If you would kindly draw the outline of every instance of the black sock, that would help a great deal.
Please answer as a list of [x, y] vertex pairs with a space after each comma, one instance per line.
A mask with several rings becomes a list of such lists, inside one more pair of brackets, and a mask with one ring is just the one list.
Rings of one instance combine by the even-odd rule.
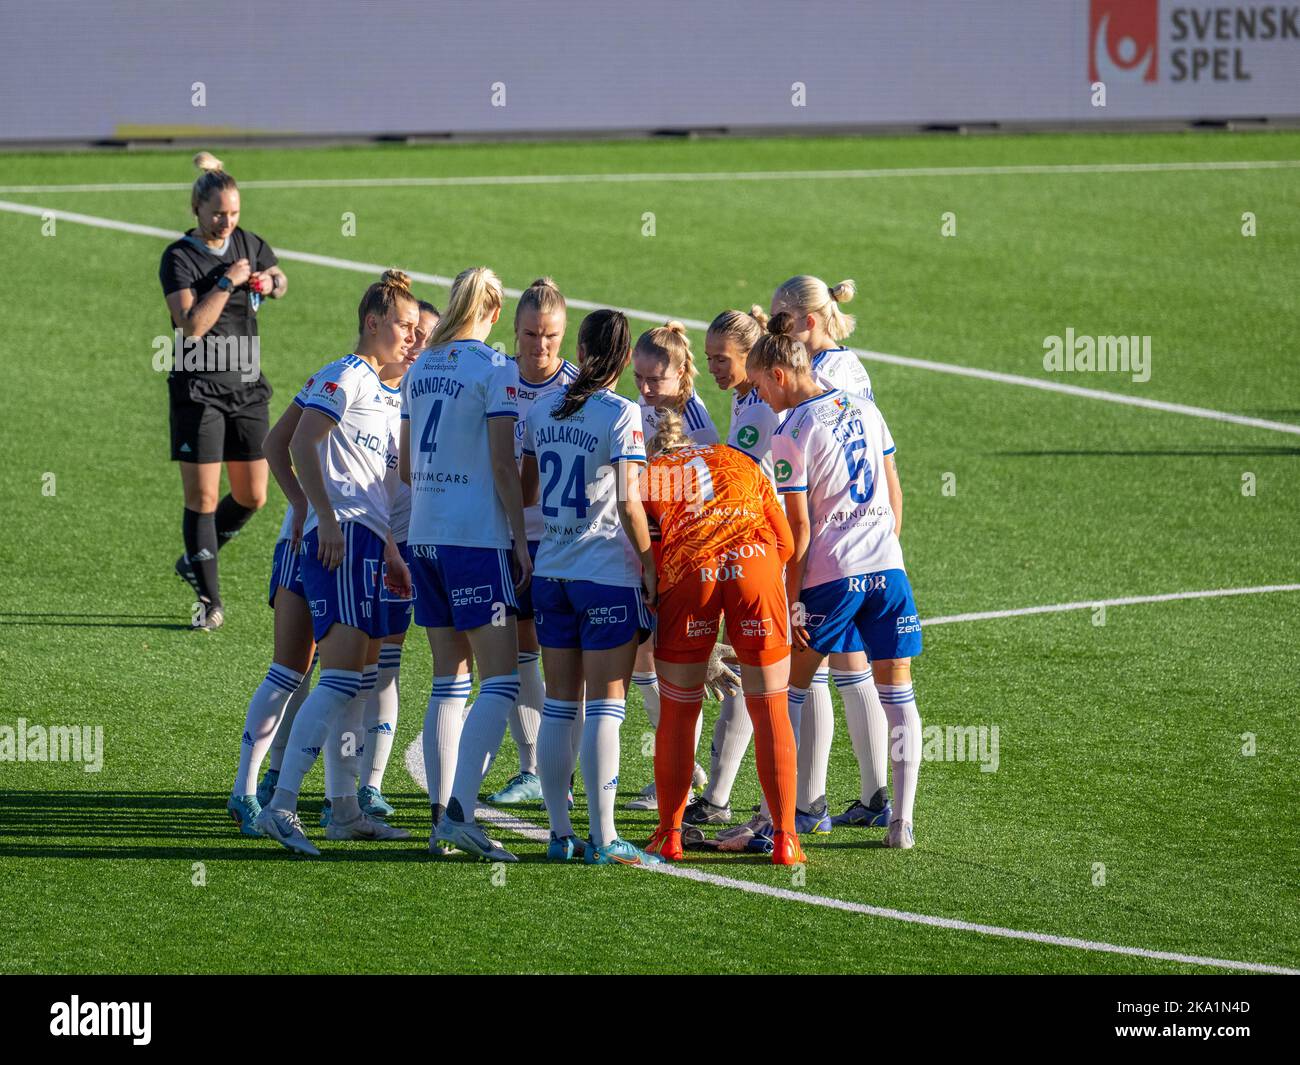
[[209, 601], [211, 605], [221, 605], [219, 589], [217, 558], [218, 543], [214, 513], [201, 513], [184, 508], [183, 533], [187, 558], [198, 583], [200, 597]]
[[224, 547], [229, 540], [235, 537], [256, 511], [245, 507], [236, 501], [232, 494], [228, 494], [220, 500], [215, 513], [215, 526], [218, 548]]

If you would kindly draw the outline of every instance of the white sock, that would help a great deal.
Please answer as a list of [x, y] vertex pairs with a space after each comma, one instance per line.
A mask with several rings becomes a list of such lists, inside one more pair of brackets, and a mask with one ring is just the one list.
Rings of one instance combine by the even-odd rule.
[[620, 728], [625, 716], [625, 700], [619, 699], [588, 700], [581, 749], [581, 766], [589, 811], [591, 839], [595, 846], [604, 847], [618, 837], [614, 821], [614, 812], [619, 772], [619, 742]]
[[325, 794], [332, 803], [345, 796], [356, 796], [359, 761], [364, 750], [365, 736], [363, 722], [366, 704], [375, 686], [377, 675], [377, 665], [365, 665], [359, 691], [334, 721], [324, 750]]
[[868, 806], [880, 790], [888, 785], [888, 721], [869, 670], [861, 672], [831, 670], [836, 686], [844, 703], [845, 715], [860, 773], [860, 801]]
[[446, 807], [450, 798], [466, 703], [472, 687], [472, 675], [462, 674], [438, 676], [434, 678], [423, 727], [423, 746], [429, 799], [431, 804]]
[[248, 706], [242, 737], [240, 758], [232, 792], [236, 796], [252, 795], [256, 792], [258, 775], [262, 760], [271, 744], [287, 704], [302, 684], [303, 675], [278, 664], [272, 663], [265, 678], [256, 690]]
[[732, 788], [753, 733], [752, 721], [747, 710], [743, 693], [738, 693], [721, 699], [719, 716], [714, 729], [708, 785], [702, 797], [715, 806], [728, 806]]
[[400, 700], [399, 676], [402, 645], [381, 644], [376, 685], [367, 698], [364, 720], [365, 750], [361, 760], [359, 777], [362, 784], [382, 790], [383, 778], [395, 739]]
[[657, 729], [660, 715], [660, 700], [657, 673], [652, 672], [633, 672], [632, 679], [640, 693], [647, 716], [653, 729]]
[[575, 766], [572, 733], [579, 728], [578, 719], [579, 706], [578, 702], [545, 699], [538, 741], [539, 773], [543, 796], [550, 822], [551, 830], [559, 837], [574, 834], [567, 801], [570, 778]]
[[922, 724], [916, 705], [913, 686], [909, 683], [902, 685], [876, 685], [890, 728], [890, 755], [893, 767], [893, 819], [912, 822], [922, 748]]
[[290, 733], [284, 761], [270, 806], [290, 811], [296, 808], [297, 796], [305, 777], [314, 764], [331, 731], [331, 727], [360, 689], [362, 672], [322, 668], [318, 681], [300, 709]]
[[829, 671], [824, 667], [815, 674], [802, 709], [798, 750], [798, 771], [797, 808], [807, 814], [824, 807], [826, 795], [826, 781], [834, 729], [834, 717], [828, 685]]
[[519, 697], [509, 716], [510, 731], [518, 750], [520, 772], [534, 774], [538, 773], [538, 737], [541, 724], [541, 711], [545, 701], [545, 693], [538, 652], [519, 652], [517, 659], [520, 683]]
[[312, 662], [295, 692], [290, 697], [276, 731], [270, 748], [269, 769], [278, 773], [282, 767], [284, 755], [292, 725], [300, 708], [310, 692], [311, 686], [310, 678], [319, 656], [313, 658]]
[[482, 678], [478, 694], [465, 719], [461, 733], [451, 799], [448, 805], [448, 816], [455, 820], [474, 822], [479, 788], [490, 769], [505, 734], [509, 712], [519, 695], [519, 675], [513, 674]]
[[577, 705], [577, 711], [571, 736], [573, 765], [576, 769], [579, 759], [585, 719], [585, 709], [586, 705], [584, 684]]

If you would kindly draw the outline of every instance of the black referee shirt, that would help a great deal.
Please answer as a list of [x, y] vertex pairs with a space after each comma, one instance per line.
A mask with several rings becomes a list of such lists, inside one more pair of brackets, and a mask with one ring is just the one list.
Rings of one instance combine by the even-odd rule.
[[[164, 295], [193, 288], [197, 303], [215, 286], [231, 264], [242, 258], [248, 258], [252, 272], [260, 272], [278, 264], [278, 260], [270, 246], [256, 235], [237, 227], [231, 235], [224, 255], [206, 246], [194, 229], [168, 246], [162, 256], [159, 273]], [[247, 283], [230, 290], [225, 307], [206, 336], [254, 338], [258, 333], [256, 314], [253, 308], [250, 289]], [[170, 376], [202, 376], [208, 385], [239, 390], [250, 383], [241, 381], [239, 369], [222, 371], [209, 371], [195, 374], [173, 371]]]

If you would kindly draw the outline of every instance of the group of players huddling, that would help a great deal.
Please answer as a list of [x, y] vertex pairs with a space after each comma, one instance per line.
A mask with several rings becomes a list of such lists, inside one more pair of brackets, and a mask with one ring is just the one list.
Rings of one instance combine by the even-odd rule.
[[[505, 306], [502, 285], [490, 268], [474, 267], [457, 276], [444, 314], [413, 296], [407, 276], [391, 270], [364, 291], [354, 349], [313, 373], [265, 438], [265, 456], [290, 505], [274, 552], [269, 599], [276, 615], [273, 663], [249, 704], [229, 811], [245, 835], [265, 836], [300, 854], [318, 855], [297, 814], [299, 789], [323, 751], [328, 840], [400, 840], [410, 834], [390, 825], [381, 786], [396, 727], [401, 647], [411, 617], [428, 631], [435, 674], [423, 726], [424, 764], [432, 816], [430, 852], [515, 860], [475, 819], [477, 797], [509, 724], [519, 751], [520, 771], [490, 802], [542, 801], [550, 819], [550, 860], [629, 865], [681, 860], [691, 847], [769, 852], [777, 865], [805, 861], [798, 834], [830, 832], [833, 825], [885, 828], [885, 846], [910, 848], [921, 731], [909, 666], [921, 649], [920, 627], [899, 544], [901, 497], [892, 441], [859, 358], [840, 344], [854, 327], [840, 307], [855, 290], [800, 274], [775, 289], [770, 312], [726, 310], [711, 322], [705, 344], [710, 374], [735, 397], [725, 445], [693, 387], [697, 373], [685, 328], [674, 321], [632, 338], [626, 315], [610, 308], [589, 313], [578, 326], [576, 367], [560, 357], [567, 307], [554, 282], [542, 278], [523, 292], [514, 314], [515, 358], [485, 343]], [[658, 810], [659, 825], [643, 849], [620, 837], [615, 826], [620, 730], [633, 681], [655, 730], [654, 780], [630, 806]], [[860, 773], [860, 798], [832, 819], [824, 797], [833, 723], [828, 678], [840, 691]], [[753, 819], [706, 840], [701, 826], [730, 823], [729, 793], [752, 735], [764, 802]], [[706, 684], [723, 701], [707, 775], [695, 761]], [[584, 839], [570, 823], [575, 768], [582, 768], [590, 832]], [[641, 403], [615, 393], [630, 362]]]

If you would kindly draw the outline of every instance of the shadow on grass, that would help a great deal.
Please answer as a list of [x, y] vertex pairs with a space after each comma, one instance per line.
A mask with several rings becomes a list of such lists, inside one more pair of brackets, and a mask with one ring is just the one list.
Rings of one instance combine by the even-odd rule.
[[117, 613], [0, 611], [0, 625], [59, 627], [148, 628], [166, 631], [188, 631], [192, 627], [187, 623], [179, 623], [175, 621], [176, 614], [162, 615]]
[[[283, 861], [299, 858], [271, 841], [240, 836], [225, 809], [227, 793], [196, 792], [16, 791], [0, 791], [0, 858], [182, 859], [186, 860]], [[413, 833], [410, 840], [379, 843], [328, 841], [318, 823], [320, 800], [304, 801], [300, 813], [309, 837], [323, 850], [320, 858], [299, 860], [360, 862], [474, 864], [479, 860], [466, 854], [438, 858], [427, 852], [427, 798], [422, 793], [389, 794], [399, 807], [392, 823]], [[519, 853], [520, 864], [546, 861], [544, 853]]]

